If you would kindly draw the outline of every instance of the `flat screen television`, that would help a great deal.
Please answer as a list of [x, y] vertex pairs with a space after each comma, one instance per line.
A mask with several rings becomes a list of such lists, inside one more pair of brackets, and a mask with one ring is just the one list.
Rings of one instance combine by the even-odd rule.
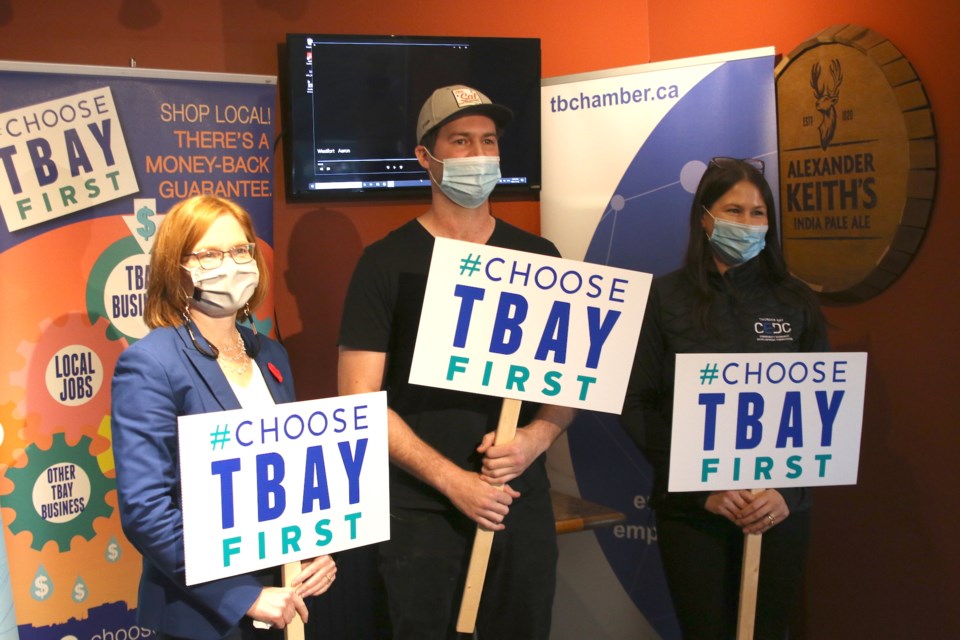
[[421, 105], [437, 87], [461, 83], [482, 91], [495, 102], [508, 106], [515, 114], [500, 143], [502, 177], [495, 193], [537, 191], [540, 187], [540, 39], [533, 38], [448, 37], [288, 34], [286, 39], [285, 116], [284, 128], [287, 195], [292, 201], [365, 197], [391, 198], [405, 194], [428, 194], [430, 179], [414, 157], [416, 123]]

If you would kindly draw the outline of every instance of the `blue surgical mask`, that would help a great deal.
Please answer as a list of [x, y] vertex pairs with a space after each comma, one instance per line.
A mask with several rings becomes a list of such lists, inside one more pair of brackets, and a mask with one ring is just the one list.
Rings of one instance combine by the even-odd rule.
[[[467, 209], [473, 209], [482, 205], [487, 199], [501, 177], [498, 156], [476, 156], [449, 158], [440, 161], [427, 151], [429, 156], [443, 165], [443, 175], [442, 180], [438, 185], [442, 192], [455, 203]], [[432, 179], [436, 183], [432, 173], [428, 171]]]
[[713, 232], [708, 238], [710, 245], [726, 265], [737, 266], [743, 264], [757, 256], [765, 248], [765, 237], [768, 230], [768, 225], [749, 225], [716, 218], [703, 206], [705, 212], [714, 220]]

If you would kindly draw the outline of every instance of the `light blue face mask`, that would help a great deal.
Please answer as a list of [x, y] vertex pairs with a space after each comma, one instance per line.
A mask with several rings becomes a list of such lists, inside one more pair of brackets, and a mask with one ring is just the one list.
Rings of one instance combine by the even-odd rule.
[[427, 151], [431, 158], [443, 165], [443, 175], [441, 183], [437, 183], [432, 173], [428, 171], [432, 180], [448, 198], [464, 208], [473, 209], [482, 205], [487, 199], [501, 177], [498, 156], [476, 156], [449, 158], [440, 161]]
[[714, 226], [712, 234], [708, 238], [710, 245], [726, 265], [737, 266], [743, 264], [757, 256], [765, 247], [765, 237], [768, 230], [768, 225], [749, 225], [716, 218], [711, 214], [707, 208], [703, 207], [704, 211], [714, 220]]

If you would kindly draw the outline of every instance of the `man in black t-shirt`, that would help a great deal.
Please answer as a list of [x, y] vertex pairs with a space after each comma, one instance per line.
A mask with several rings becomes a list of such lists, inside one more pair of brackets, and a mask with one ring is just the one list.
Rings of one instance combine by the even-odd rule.
[[499, 177], [499, 135], [513, 114], [474, 89], [459, 85], [436, 90], [423, 106], [418, 122], [416, 156], [433, 181], [431, 208], [366, 249], [357, 266], [346, 298], [340, 336], [339, 390], [342, 395], [387, 389], [391, 486], [391, 539], [379, 546], [379, 566], [386, 586], [394, 637], [420, 640], [456, 638], [455, 625], [476, 524], [496, 532], [477, 623], [482, 638], [536, 640], [549, 638], [557, 548], [543, 453], [571, 422], [573, 410], [561, 407], [524, 405], [515, 439], [510, 444], [492, 445], [501, 403], [499, 398], [408, 384], [434, 238], [444, 237], [558, 257], [554, 244], [492, 217], [488, 198]]

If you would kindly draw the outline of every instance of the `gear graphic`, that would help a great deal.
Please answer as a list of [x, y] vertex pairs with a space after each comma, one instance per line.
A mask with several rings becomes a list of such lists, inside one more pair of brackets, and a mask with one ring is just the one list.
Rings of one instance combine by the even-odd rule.
[[22, 438], [22, 430], [26, 420], [15, 417], [16, 407], [14, 402], [0, 403], [0, 471], [22, 455], [23, 449], [27, 446], [28, 442]]
[[[15, 518], [9, 525], [10, 532], [15, 535], [26, 531], [32, 533], [32, 548], [40, 552], [49, 541], [55, 541], [61, 553], [68, 551], [74, 536], [80, 536], [89, 541], [96, 535], [93, 524], [98, 517], [110, 518], [114, 510], [105, 500], [106, 494], [116, 488], [115, 481], [103, 475], [96, 457], [89, 453], [91, 438], [82, 436], [75, 446], [68, 445], [63, 433], [53, 434], [51, 448], [44, 450], [33, 444], [29, 445], [24, 452], [27, 459], [25, 466], [7, 468], [6, 478], [14, 484], [14, 491], [2, 497], [2, 507], [14, 510]], [[61, 500], [48, 504], [37, 504], [49, 499], [54, 484], [71, 486], [53, 493], [53, 500]], [[43, 512], [57, 505], [61, 506], [71, 504], [69, 511], [57, 508], [44, 516]], [[63, 500], [65, 492], [69, 492], [71, 500]], [[67, 484], [57, 480], [71, 480]], [[79, 495], [88, 490], [88, 495]]]
[[[32, 418], [25, 421], [22, 438], [46, 446], [52, 433], [65, 432], [71, 440], [82, 435], [94, 435], [104, 416], [110, 413], [109, 385], [115, 363], [126, 345], [124, 341], [110, 341], [103, 336], [107, 322], [100, 318], [92, 325], [79, 314], [68, 314], [55, 319], [48, 319], [40, 323], [38, 342], [22, 341], [16, 351], [26, 366], [19, 371], [11, 371], [9, 378], [13, 392], [22, 390], [22, 399], [11, 398], [17, 402], [16, 417], [25, 418], [28, 411]], [[101, 365], [98, 391], [89, 399], [66, 405], [59, 401], [48, 384], [47, 371], [58, 352], [75, 345], [95, 354]]]
[[2, 443], [0, 443], [0, 493], [12, 491], [12, 484], [5, 476], [6, 470], [18, 460], [24, 456], [24, 450], [30, 443], [22, 437], [26, 420], [15, 417], [16, 407], [15, 402], [8, 402], [0, 405], [0, 435], [2, 435]]
[[108, 445], [100, 452], [95, 454], [101, 470], [105, 475], [109, 475], [115, 477], [115, 463], [112, 446], [112, 439], [111, 416], [104, 416], [99, 428], [98, 433]]
[[110, 316], [104, 302], [104, 293], [109, 275], [113, 269], [128, 257], [142, 255], [144, 252], [134, 237], [126, 236], [104, 249], [92, 269], [87, 282], [86, 295], [86, 304], [91, 324], [96, 323], [98, 318], [104, 318], [107, 322], [105, 334], [110, 341], [125, 338], [131, 343], [137, 341], [137, 336], [127, 335], [110, 322]]

